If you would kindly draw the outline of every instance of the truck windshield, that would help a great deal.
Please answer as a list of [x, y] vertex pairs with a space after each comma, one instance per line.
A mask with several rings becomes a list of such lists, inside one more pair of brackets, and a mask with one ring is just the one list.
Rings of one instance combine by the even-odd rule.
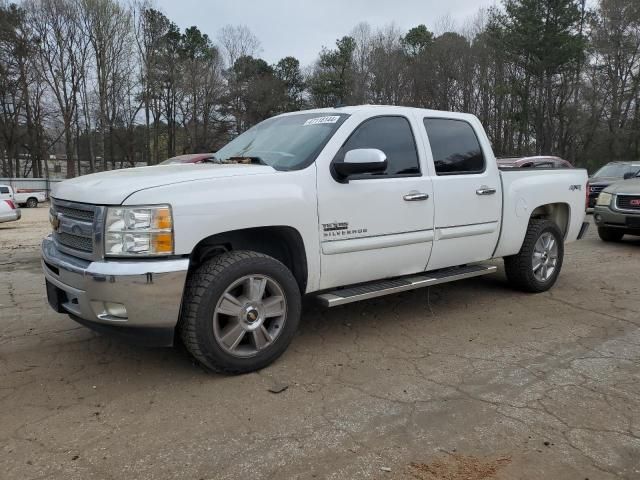
[[604, 166], [595, 173], [593, 177], [612, 177], [623, 178], [626, 173], [631, 172], [635, 174], [639, 172], [640, 166], [636, 165], [622, 164], [609, 164]]
[[338, 128], [348, 116], [343, 113], [304, 113], [271, 118], [260, 123], [243, 133], [218, 151], [215, 155], [216, 160], [224, 162], [230, 160], [244, 158], [255, 159], [278, 170], [295, 170], [304, 168], [311, 164]]

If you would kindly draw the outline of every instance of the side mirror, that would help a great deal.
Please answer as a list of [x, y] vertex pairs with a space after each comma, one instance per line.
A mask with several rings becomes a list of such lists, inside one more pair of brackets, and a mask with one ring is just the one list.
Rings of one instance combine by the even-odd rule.
[[388, 163], [385, 153], [378, 149], [354, 149], [346, 153], [343, 162], [337, 162], [333, 163], [334, 170], [339, 177], [345, 179], [352, 175], [359, 174], [385, 172]]
[[632, 178], [636, 175], [634, 172], [626, 172], [625, 174], [624, 172], [623, 179], [626, 180]]

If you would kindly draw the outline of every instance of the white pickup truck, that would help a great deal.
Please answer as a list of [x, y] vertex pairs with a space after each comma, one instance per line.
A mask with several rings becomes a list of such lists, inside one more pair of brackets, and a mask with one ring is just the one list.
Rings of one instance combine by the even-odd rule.
[[578, 169], [513, 169], [501, 172], [480, 122], [473, 115], [390, 106], [359, 106], [288, 113], [266, 120], [234, 139], [206, 163], [147, 167], [94, 174], [62, 182], [54, 191], [51, 209], [53, 232], [42, 243], [42, 261], [51, 307], [94, 329], [113, 332], [155, 345], [171, 345], [179, 337], [192, 355], [208, 369], [229, 373], [249, 372], [266, 366], [282, 354], [292, 340], [301, 318], [301, 295], [312, 295], [328, 307], [494, 272], [497, 267], [480, 262], [504, 256], [507, 278], [517, 289], [539, 293], [553, 286], [562, 267], [564, 244], [582, 237], [588, 224], [584, 223], [587, 173]]
[[38, 204], [46, 201], [47, 197], [45, 191], [27, 190], [17, 190], [14, 192], [13, 188], [9, 185], [0, 185], [0, 200], [11, 200], [22, 207], [32, 208], [36, 208]]

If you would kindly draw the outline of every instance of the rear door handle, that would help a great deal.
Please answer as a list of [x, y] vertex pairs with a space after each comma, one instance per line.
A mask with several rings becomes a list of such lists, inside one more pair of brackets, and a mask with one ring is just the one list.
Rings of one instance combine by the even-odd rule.
[[429, 195], [425, 193], [414, 191], [412, 191], [402, 197], [406, 201], [423, 201], [428, 199]]
[[496, 190], [497, 189], [482, 185], [480, 188], [476, 190], [476, 194], [479, 195], [492, 195], [496, 193]]

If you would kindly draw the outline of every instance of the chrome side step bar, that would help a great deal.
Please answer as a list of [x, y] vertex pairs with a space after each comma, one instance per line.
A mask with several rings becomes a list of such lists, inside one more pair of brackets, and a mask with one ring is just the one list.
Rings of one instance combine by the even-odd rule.
[[316, 297], [321, 304], [326, 307], [332, 307], [354, 302], [425, 287], [493, 273], [497, 270], [497, 266], [485, 265], [472, 265], [435, 271], [411, 276], [365, 283], [320, 294]]

